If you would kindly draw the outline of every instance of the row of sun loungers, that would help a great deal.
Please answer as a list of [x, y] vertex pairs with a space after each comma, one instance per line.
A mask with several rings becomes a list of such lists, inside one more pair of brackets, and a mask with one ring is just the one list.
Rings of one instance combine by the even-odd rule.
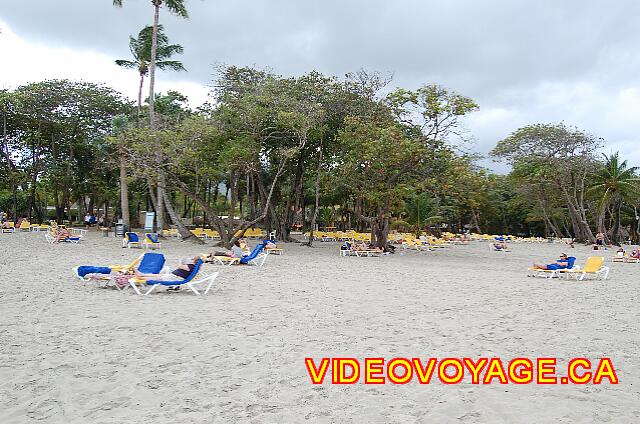
[[[76, 277], [83, 281], [91, 281], [85, 278], [90, 274], [104, 274], [105, 278], [96, 280], [101, 281], [103, 286], [111, 285], [120, 291], [130, 287], [137, 295], [148, 295], [158, 288], [161, 287], [174, 290], [183, 286], [188, 287], [195, 295], [207, 294], [210, 290], [219, 273], [217, 271], [207, 276], [202, 270], [202, 266], [205, 261], [201, 258], [195, 262], [193, 269], [187, 277], [181, 280], [174, 281], [152, 280], [142, 280], [132, 275], [129, 279], [125, 276], [125, 284], [114, 283], [112, 279], [107, 276], [113, 272], [120, 272], [125, 273], [134, 269], [143, 274], [157, 274], [161, 272], [165, 264], [165, 260], [164, 255], [157, 253], [146, 253], [129, 265], [123, 266], [98, 267], [84, 266], [74, 268], [73, 271]], [[198, 290], [201, 286], [205, 288], [202, 292]], [[145, 291], [140, 290], [144, 287], [150, 287]]]
[[[145, 253], [128, 265], [112, 265], [104, 267], [88, 266], [82, 266], [73, 269], [74, 275], [82, 281], [96, 281], [103, 286], [110, 286], [120, 290], [131, 288], [137, 295], [148, 295], [158, 288], [163, 287], [169, 290], [174, 290], [183, 286], [189, 288], [195, 295], [207, 294], [210, 290], [219, 273], [215, 272], [207, 275], [202, 269], [203, 265], [208, 262], [213, 264], [226, 265], [251, 265], [259, 267], [263, 266], [269, 254], [265, 249], [266, 241], [259, 244], [247, 255], [240, 258], [235, 258], [224, 256], [215, 256], [201, 255], [195, 263], [192, 271], [187, 277], [180, 281], [145, 280], [128, 273], [135, 270], [143, 274], [160, 274], [166, 262], [164, 256], [159, 253]], [[87, 275], [91, 275], [93, 277], [88, 280]], [[268, 249], [272, 250], [283, 250], [281, 249]], [[144, 288], [148, 288], [145, 292]]]
[[161, 248], [161, 243], [157, 233], [146, 233], [142, 241], [136, 232], [127, 232], [124, 237], [122, 241], [122, 248], [143, 248], [154, 249]]
[[[219, 239], [220, 235], [218, 231], [210, 229], [196, 228], [197, 229], [190, 230], [192, 234], [201, 239], [206, 240]], [[250, 228], [245, 231], [243, 237], [248, 238], [262, 238], [266, 236], [262, 229], [257, 228], [255, 229]], [[166, 229], [162, 231], [162, 236], [169, 238], [181, 238], [180, 234], [177, 229]], [[241, 233], [239, 231], [234, 234], [239, 237]]]

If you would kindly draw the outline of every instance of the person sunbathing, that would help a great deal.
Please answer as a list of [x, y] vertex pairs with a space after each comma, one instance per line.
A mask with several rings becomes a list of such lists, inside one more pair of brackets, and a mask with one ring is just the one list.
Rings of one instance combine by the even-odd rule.
[[502, 241], [498, 241], [494, 243], [493, 246], [496, 251], [501, 251], [508, 250], [508, 246], [507, 246], [506, 242]]
[[245, 250], [248, 250], [248, 246], [244, 240], [236, 240], [231, 248], [232, 254], [233, 252], [233, 257], [240, 258], [241, 258], [246, 255], [245, 254]]
[[66, 240], [71, 237], [71, 233], [65, 228], [59, 228], [57, 234], [55, 238], [55, 242], [58, 243], [62, 241]]
[[177, 268], [170, 272], [162, 272], [158, 274], [149, 274], [141, 273], [135, 270], [133, 275], [138, 279], [146, 281], [149, 280], [172, 281], [181, 281], [189, 277], [195, 266], [195, 263], [200, 257], [191, 258], [193, 257], [183, 257], [180, 261], [180, 263]]
[[533, 269], [550, 270], [564, 269], [568, 268], [569, 261], [568, 256], [564, 253], [562, 253], [557, 261], [551, 264], [544, 265], [538, 264], [533, 263]]
[[232, 258], [242, 258], [245, 254], [239, 240], [235, 240], [230, 250], [215, 251], [207, 256], [207, 260], [211, 260], [216, 256], [224, 256]]
[[632, 250], [631, 255], [630, 253], [630, 258], [636, 259], [640, 259], [640, 249], [636, 249]]

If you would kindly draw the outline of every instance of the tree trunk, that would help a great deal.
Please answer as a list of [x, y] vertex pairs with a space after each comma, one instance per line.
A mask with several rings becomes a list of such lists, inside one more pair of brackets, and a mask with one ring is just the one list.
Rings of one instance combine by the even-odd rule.
[[12, 217], [17, 220], [17, 191], [16, 182], [13, 173], [13, 163], [9, 152], [7, 130], [7, 112], [5, 108], [3, 111], [3, 152], [5, 156], [7, 163], [7, 176], [10, 182], [12, 193], [13, 202], [13, 206]]
[[614, 222], [612, 234], [612, 242], [617, 245], [620, 245], [620, 240], [621, 218], [621, 214], [622, 202], [618, 201], [614, 206]]
[[140, 75], [139, 89], [138, 94], [138, 114], [140, 115], [142, 112], [142, 96], [144, 79], [144, 75], [142, 72]]
[[186, 228], [175, 211], [170, 200], [167, 195], [165, 190], [163, 193], [164, 199], [164, 204], [166, 208], [170, 218], [180, 234], [183, 241], [190, 241], [194, 243], [202, 245], [204, 243], [201, 239], [197, 237]]
[[480, 228], [479, 221], [479, 214], [476, 210], [472, 208], [471, 210], [472, 216], [472, 226], [475, 228], [476, 232], [481, 234], [482, 232]]
[[[157, 55], [157, 38], [159, 22], [159, 17], [161, 1], [159, 0], [152, 0], [152, 4], [154, 5], [154, 15], [152, 36], [151, 55], [151, 59], [149, 65], [149, 113], [150, 125], [152, 129], [155, 129], [155, 104], [154, 99], [155, 79], [155, 75]], [[162, 202], [163, 198], [159, 197], [157, 201]]]
[[[280, 220], [275, 208], [275, 205], [270, 201], [268, 208], [268, 219], [266, 220], [267, 224], [267, 231], [271, 232], [272, 229], [276, 229], [280, 228]], [[263, 205], [266, 204], [266, 200], [268, 196], [267, 190], [265, 186], [261, 175], [258, 173], [256, 176], [256, 183], [261, 201]]]
[[372, 224], [372, 230], [375, 236], [375, 244], [377, 248], [385, 249], [387, 244], [388, 239], [389, 227], [389, 218], [383, 211], [376, 219]]
[[[320, 181], [322, 160], [323, 158], [323, 149], [322, 143], [320, 143], [319, 152], [319, 156], [315, 186], [315, 199], [314, 210], [311, 221], [310, 226], [310, 233], [308, 242], [306, 244], [307, 246], [312, 247], [314, 230], [315, 230], [316, 222], [319, 210]], [[304, 211], [303, 214], [304, 217]]]
[[[30, 222], [32, 218], [32, 210], [35, 205], [35, 196], [37, 183], [38, 179], [39, 169], [39, 160], [37, 152], [39, 149], [39, 142], [37, 149], [34, 143], [32, 150], [33, 169], [31, 183], [27, 215]], [[15, 216], [14, 218], [16, 219], [19, 217]]]
[[173, 180], [179, 190], [185, 195], [191, 198], [192, 200], [206, 211], [210, 224], [219, 232], [221, 239], [221, 244], [228, 248], [249, 228], [265, 218], [267, 215], [275, 187], [283, 171], [286, 164], [286, 159], [280, 166], [275, 176], [259, 216], [252, 220], [246, 221], [234, 219], [232, 210], [226, 222], [220, 218], [215, 210], [205, 201], [196, 194], [192, 192], [186, 184], [175, 178]]
[[124, 152], [121, 151], [119, 160], [120, 174], [120, 204], [122, 216], [123, 221], [127, 228], [131, 228], [130, 223], [130, 213], [129, 208], [128, 189], [127, 174], [126, 161], [125, 157]]
[[300, 152], [296, 169], [293, 187], [287, 202], [287, 206], [280, 224], [280, 239], [287, 242], [295, 241], [290, 236], [291, 228], [299, 206], [301, 194], [303, 186], [304, 166], [304, 162], [302, 156], [302, 152]]
[[156, 214], [157, 232], [161, 233], [165, 226], [164, 207], [163, 202], [166, 197], [165, 194], [165, 176], [164, 172], [160, 171], [158, 173], [157, 189], [156, 202]]

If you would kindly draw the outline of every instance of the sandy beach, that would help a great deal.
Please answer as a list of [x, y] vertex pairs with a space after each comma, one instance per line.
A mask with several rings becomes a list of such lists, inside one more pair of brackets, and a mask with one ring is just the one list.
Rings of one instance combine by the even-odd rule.
[[[207, 296], [195, 296], [186, 290], [141, 296], [80, 282], [71, 275], [72, 266], [128, 263], [142, 252], [120, 247], [120, 239], [103, 238], [93, 230], [80, 244], [47, 245], [42, 234], [22, 233], [0, 235], [0, 423], [97, 423], [273, 423], [296, 422], [331, 423], [640, 423], [640, 284], [640, 264], [607, 263], [611, 269], [609, 281], [573, 281], [527, 278], [526, 269], [533, 262], [548, 262], [566, 250], [581, 262], [593, 253], [588, 247], [553, 244], [512, 244], [512, 253], [491, 252], [487, 243], [479, 242], [426, 254], [411, 252], [378, 258], [338, 257], [338, 243], [317, 243], [314, 249], [284, 243], [285, 256], [270, 256], [263, 267], [218, 267], [206, 264], [206, 272], [221, 271], [214, 287]], [[611, 358], [621, 382], [617, 385], [523, 385], [419, 384], [353, 385], [311, 384], [304, 362], [304, 357], [422, 357], [500, 357], [506, 360], [521, 357], [557, 357], [559, 362], [571, 357]], [[174, 265], [181, 256], [214, 250], [169, 239], [161, 250]], [[603, 252], [609, 263], [613, 253]]]

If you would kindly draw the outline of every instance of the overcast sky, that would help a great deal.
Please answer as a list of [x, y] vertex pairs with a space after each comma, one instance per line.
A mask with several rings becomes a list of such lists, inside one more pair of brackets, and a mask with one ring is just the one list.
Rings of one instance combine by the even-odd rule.
[[[640, 165], [640, 137], [638, 131], [640, 112], [640, 0], [601, 1], [597, 0], [440, 0], [327, 0], [314, 2], [295, 0], [186, 0], [191, 19], [176, 18], [163, 9], [161, 18], [171, 42], [182, 44], [186, 51], [180, 58], [189, 72], [185, 73], [160, 72], [158, 91], [174, 89], [189, 95], [192, 107], [205, 101], [214, 64], [256, 65], [284, 75], [298, 75], [313, 70], [337, 76], [362, 68], [395, 75], [392, 85], [411, 88], [435, 82], [475, 99], [481, 108], [464, 122], [474, 139], [473, 150], [486, 154], [497, 142], [519, 127], [532, 123], [566, 122], [606, 139], [605, 152], [619, 151], [634, 165]], [[129, 58], [128, 37], [152, 22], [153, 10], [149, 0], [124, 0], [124, 8], [113, 8], [111, 0], [0, 0], [0, 87], [8, 88], [49, 78], [66, 78], [105, 83], [135, 99], [137, 91], [137, 71], [118, 68], [112, 61]]]

